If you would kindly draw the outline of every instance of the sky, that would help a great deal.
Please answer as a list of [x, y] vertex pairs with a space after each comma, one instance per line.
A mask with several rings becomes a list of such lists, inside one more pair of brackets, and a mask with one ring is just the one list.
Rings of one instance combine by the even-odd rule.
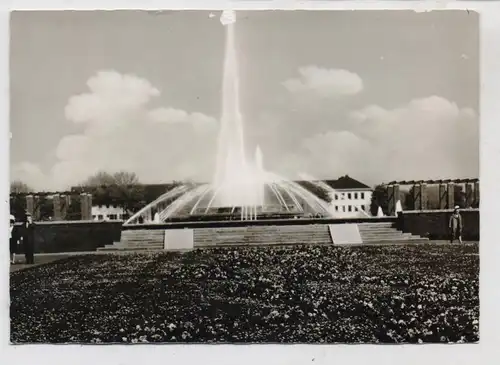
[[[358, 11], [246, 11], [238, 12], [235, 26], [246, 149], [249, 155], [260, 145], [265, 169], [293, 179], [305, 175], [320, 179], [334, 179], [347, 174], [369, 185], [398, 180], [479, 177], [479, 15], [461, 10], [424, 12], [378, 10]], [[62, 11], [54, 12], [33, 11], [11, 13], [10, 77], [11, 181], [20, 180], [38, 190], [64, 189], [81, 182], [98, 171], [134, 171], [142, 183], [162, 183], [177, 180], [210, 181], [214, 173], [221, 100], [225, 29], [220, 22], [220, 13], [207, 11]]]

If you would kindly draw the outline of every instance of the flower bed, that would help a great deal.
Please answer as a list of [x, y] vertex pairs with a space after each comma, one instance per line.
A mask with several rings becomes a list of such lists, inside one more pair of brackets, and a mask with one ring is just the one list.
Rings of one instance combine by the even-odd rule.
[[474, 342], [478, 340], [479, 299], [479, 259], [477, 246], [442, 245], [338, 247], [327, 246], [234, 248], [195, 251], [183, 254], [164, 253], [121, 255], [92, 255], [75, 257], [11, 274], [11, 342], [300, 342], [304, 343], [361, 342], [417, 343], [428, 342]]

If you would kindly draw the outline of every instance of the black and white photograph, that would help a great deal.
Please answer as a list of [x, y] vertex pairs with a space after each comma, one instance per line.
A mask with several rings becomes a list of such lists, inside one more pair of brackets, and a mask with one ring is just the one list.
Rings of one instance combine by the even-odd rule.
[[462, 344], [479, 342], [480, 124], [480, 16], [473, 9], [418, 12], [407, 10], [203, 10], [27, 11], [10, 12], [9, 78], [10, 168], [9, 240], [10, 344], [41, 344]]

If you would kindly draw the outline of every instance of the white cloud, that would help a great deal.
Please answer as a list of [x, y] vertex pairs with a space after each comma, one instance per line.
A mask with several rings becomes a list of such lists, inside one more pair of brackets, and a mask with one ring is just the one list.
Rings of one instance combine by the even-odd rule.
[[150, 110], [148, 114], [151, 120], [155, 122], [176, 123], [180, 123], [185, 121], [189, 114], [183, 110], [181, 110], [170, 108], [157, 108], [157, 109]]
[[101, 71], [87, 81], [87, 85], [90, 92], [72, 96], [69, 100], [65, 110], [65, 114], [67, 119], [76, 123], [97, 123], [102, 126], [105, 123], [110, 123], [119, 122], [120, 118], [124, 118], [140, 110], [154, 97], [161, 93], [146, 80], [133, 75], [123, 75], [115, 71]]
[[[327, 103], [329, 108], [307, 108], [302, 110], [297, 102], [292, 109], [264, 113], [261, 121], [254, 125], [249, 122], [246, 136], [248, 140], [263, 147], [265, 166], [284, 176], [297, 177], [297, 173], [304, 172], [320, 178], [332, 178], [348, 174], [369, 184], [406, 179], [477, 177], [479, 161], [479, 132], [478, 117], [473, 109], [461, 107], [443, 97], [432, 96], [413, 100], [391, 110], [378, 105], [370, 105], [343, 115], [346, 108], [337, 109], [331, 105], [348, 103]], [[216, 153], [216, 119], [198, 112], [190, 112], [170, 106], [151, 108], [148, 103], [161, 93], [148, 81], [135, 76], [109, 71], [96, 74], [88, 82], [88, 92], [70, 98], [65, 110], [68, 121], [80, 125], [83, 129], [82, 133], [65, 136], [54, 151], [58, 161], [46, 173], [27, 161], [11, 168], [12, 179], [20, 179], [37, 189], [63, 189], [80, 182], [99, 170], [111, 172], [122, 170], [135, 171], [143, 182], [158, 182], [179, 179], [207, 180], [212, 177]], [[299, 79], [285, 81], [285, 86], [292, 92], [300, 92], [319, 99], [329, 96], [352, 95], [362, 90], [363, 84], [357, 75], [343, 70], [326, 70], [312, 66], [301, 69]]]
[[197, 112], [191, 113], [185, 112], [187, 111], [171, 108], [157, 108], [149, 111], [148, 116], [151, 121], [159, 123], [171, 123], [175, 124], [180, 123], [190, 124], [197, 128], [207, 127], [211, 127], [215, 126], [216, 122], [215, 118]]
[[[115, 71], [99, 72], [87, 81], [88, 92], [70, 97], [65, 109], [65, 114], [68, 121], [82, 125], [84, 130], [81, 134], [68, 135], [62, 138], [55, 150], [57, 161], [51, 169], [45, 173], [37, 166], [27, 162], [13, 167], [11, 175], [37, 188], [52, 189], [65, 189], [84, 180], [90, 175], [100, 170], [111, 172], [126, 170], [134, 172], [145, 182], [155, 182], [201, 176], [206, 179], [211, 165], [210, 157], [215, 155], [215, 136], [213, 126], [217, 123], [214, 118], [198, 112], [190, 113], [186, 111], [169, 107], [152, 109], [148, 107], [149, 102], [161, 93], [149, 81], [133, 75], [123, 75]], [[185, 176], [186, 171], [196, 176]]]
[[351, 113], [345, 130], [333, 130], [310, 137], [304, 140], [297, 152], [290, 156], [287, 169], [291, 171], [306, 171], [321, 178], [325, 178], [347, 174], [371, 184], [401, 179], [421, 179], [475, 177], [479, 176], [479, 125], [476, 113], [471, 108], [460, 108], [454, 103], [440, 97], [431, 97], [412, 100], [407, 104], [394, 109], [385, 109], [379, 106], [373, 105]]
[[32, 188], [38, 190], [42, 190], [46, 188], [46, 177], [38, 165], [32, 163], [27, 161], [25, 161], [18, 164], [11, 166], [10, 173], [10, 181], [21, 181], [27, 184]]
[[81, 156], [86, 154], [92, 141], [90, 137], [83, 135], [69, 135], [60, 140], [58, 147], [57, 145], [56, 154], [57, 158], [62, 161], [71, 161], [77, 159]]
[[358, 94], [363, 90], [363, 81], [358, 75], [349, 71], [341, 69], [330, 69], [322, 68], [312, 65], [303, 67], [298, 70], [299, 74], [298, 78], [292, 78], [283, 82], [284, 87], [291, 93], [313, 92], [317, 95], [324, 98]]

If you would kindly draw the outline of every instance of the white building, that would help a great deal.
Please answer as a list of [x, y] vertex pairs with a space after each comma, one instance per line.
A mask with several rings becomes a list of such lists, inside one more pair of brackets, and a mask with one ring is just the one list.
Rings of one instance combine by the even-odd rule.
[[346, 218], [350, 218], [371, 216], [370, 211], [373, 189], [366, 185], [346, 175], [336, 180], [329, 180], [324, 182], [335, 190], [330, 195], [330, 203], [332, 211], [337, 217]]
[[120, 207], [101, 205], [103, 206], [92, 206], [91, 211], [92, 216], [92, 220], [96, 221], [125, 220], [126, 217], [124, 209]]

